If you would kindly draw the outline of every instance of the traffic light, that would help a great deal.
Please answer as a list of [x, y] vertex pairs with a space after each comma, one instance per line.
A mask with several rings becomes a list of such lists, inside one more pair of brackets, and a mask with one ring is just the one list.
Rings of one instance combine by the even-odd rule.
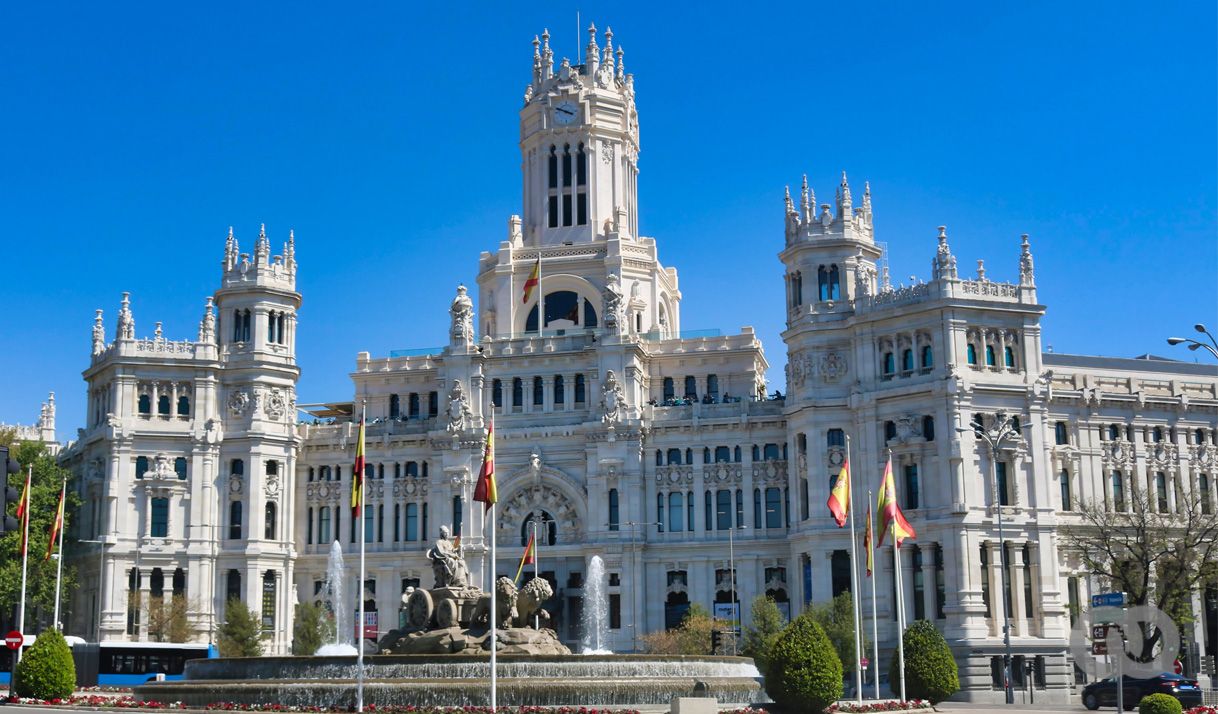
[[0, 489], [0, 532], [18, 530], [18, 524], [15, 516], [9, 514], [9, 503], [16, 503], [20, 497], [16, 488], [9, 485], [8, 480], [9, 475], [20, 472], [20, 466], [10, 455], [10, 448], [6, 446], [0, 446], [0, 474], [3, 478], [3, 483]]

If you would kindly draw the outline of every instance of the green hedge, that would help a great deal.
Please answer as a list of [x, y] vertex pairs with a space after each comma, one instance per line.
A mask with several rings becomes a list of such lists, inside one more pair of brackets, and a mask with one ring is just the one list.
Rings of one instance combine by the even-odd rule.
[[33, 645], [24, 653], [16, 671], [15, 694], [20, 697], [33, 698], [45, 700], [68, 698], [74, 693], [76, 678], [74, 660], [64, 637], [56, 630], [49, 630], [39, 635]]
[[[934, 705], [948, 698], [960, 689], [957, 664], [942, 634], [928, 620], [918, 620], [911, 624], [904, 633], [903, 640], [907, 699], [927, 699]], [[889, 671], [889, 685], [895, 695], [900, 694], [898, 653], [894, 650]]]
[[842, 664], [824, 629], [805, 612], [788, 625], [779, 636], [769, 653], [769, 664], [765, 677], [766, 692], [786, 711], [820, 712], [841, 698], [843, 691]]
[[1180, 702], [1175, 698], [1167, 694], [1161, 693], [1157, 693], [1144, 697], [1141, 701], [1138, 707], [1139, 714], [1182, 714], [1183, 708]]

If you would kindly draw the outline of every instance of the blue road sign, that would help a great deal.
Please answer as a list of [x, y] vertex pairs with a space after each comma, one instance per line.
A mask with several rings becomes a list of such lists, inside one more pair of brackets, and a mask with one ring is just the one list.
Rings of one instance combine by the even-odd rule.
[[1123, 607], [1125, 603], [1125, 593], [1121, 592], [1103, 593], [1092, 596], [1091, 603], [1093, 608], [1110, 607]]

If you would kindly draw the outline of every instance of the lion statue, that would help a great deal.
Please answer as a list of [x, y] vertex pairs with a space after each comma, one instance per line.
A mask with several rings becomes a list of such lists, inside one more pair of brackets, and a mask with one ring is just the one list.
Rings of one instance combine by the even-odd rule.
[[[504, 576], [497, 579], [495, 584], [496, 606], [496, 618], [498, 622], [498, 627], [502, 628], [510, 626], [517, 616], [517, 588], [511, 579]], [[478, 600], [471, 618], [471, 623], [489, 627], [490, 615], [490, 594], [483, 593]]]
[[548, 581], [542, 578], [536, 577], [527, 583], [519, 590], [516, 601], [517, 617], [515, 623], [516, 627], [532, 627], [534, 615], [538, 616], [540, 620], [548, 622], [550, 618], [549, 613], [542, 609], [542, 605], [553, 596], [553, 590]]

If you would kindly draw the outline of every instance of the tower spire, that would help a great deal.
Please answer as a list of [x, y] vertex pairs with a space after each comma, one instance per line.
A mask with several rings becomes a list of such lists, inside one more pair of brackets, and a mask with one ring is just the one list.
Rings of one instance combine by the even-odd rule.
[[553, 74], [553, 53], [550, 48], [549, 43], [550, 35], [546, 27], [541, 35], [542, 41], [542, 80], [548, 80]]
[[134, 320], [130, 305], [129, 292], [123, 292], [120, 307], [116, 329], [116, 338], [120, 340], [125, 340], [134, 339]]
[[1028, 234], [1022, 234], [1021, 239], [1020, 278], [1020, 282], [1022, 286], [1035, 287], [1033, 260], [1030, 250], [1029, 238]]
[[606, 42], [603, 58], [603, 63], [608, 67], [610, 76], [615, 73], [615, 63], [613, 46], [612, 44], [613, 34], [611, 27], [607, 27], [604, 34]]
[[803, 222], [810, 222], [811, 216], [810, 191], [806, 173], [802, 178], [800, 211]]
[[542, 60], [539, 48], [540, 44], [539, 37], [535, 35], [532, 42], [534, 50], [533, 63], [533, 81], [535, 85], [541, 82], [542, 75]]
[[260, 232], [256, 242], [255, 251], [255, 263], [266, 264], [269, 260], [270, 250], [269, 241], [266, 235], [265, 226], [263, 222], [260, 227]]
[[589, 36], [589, 40], [586, 49], [586, 62], [588, 70], [587, 74], [591, 77], [595, 76], [599, 68], [600, 58], [600, 50], [596, 40], [596, 35], [597, 31], [594, 23], [590, 23], [587, 31]]
[[839, 220], [849, 220], [853, 210], [851, 195], [846, 172], [843, 171], [840, 185], [838, 189], [837, 198], [837, 207]]
[[863, 201], [863, 205], [862, 205], [864, 216], [869, 223], [871, 220], [872, 214], [871, 195], [869, 181], [865, 181], [865, 185]]

